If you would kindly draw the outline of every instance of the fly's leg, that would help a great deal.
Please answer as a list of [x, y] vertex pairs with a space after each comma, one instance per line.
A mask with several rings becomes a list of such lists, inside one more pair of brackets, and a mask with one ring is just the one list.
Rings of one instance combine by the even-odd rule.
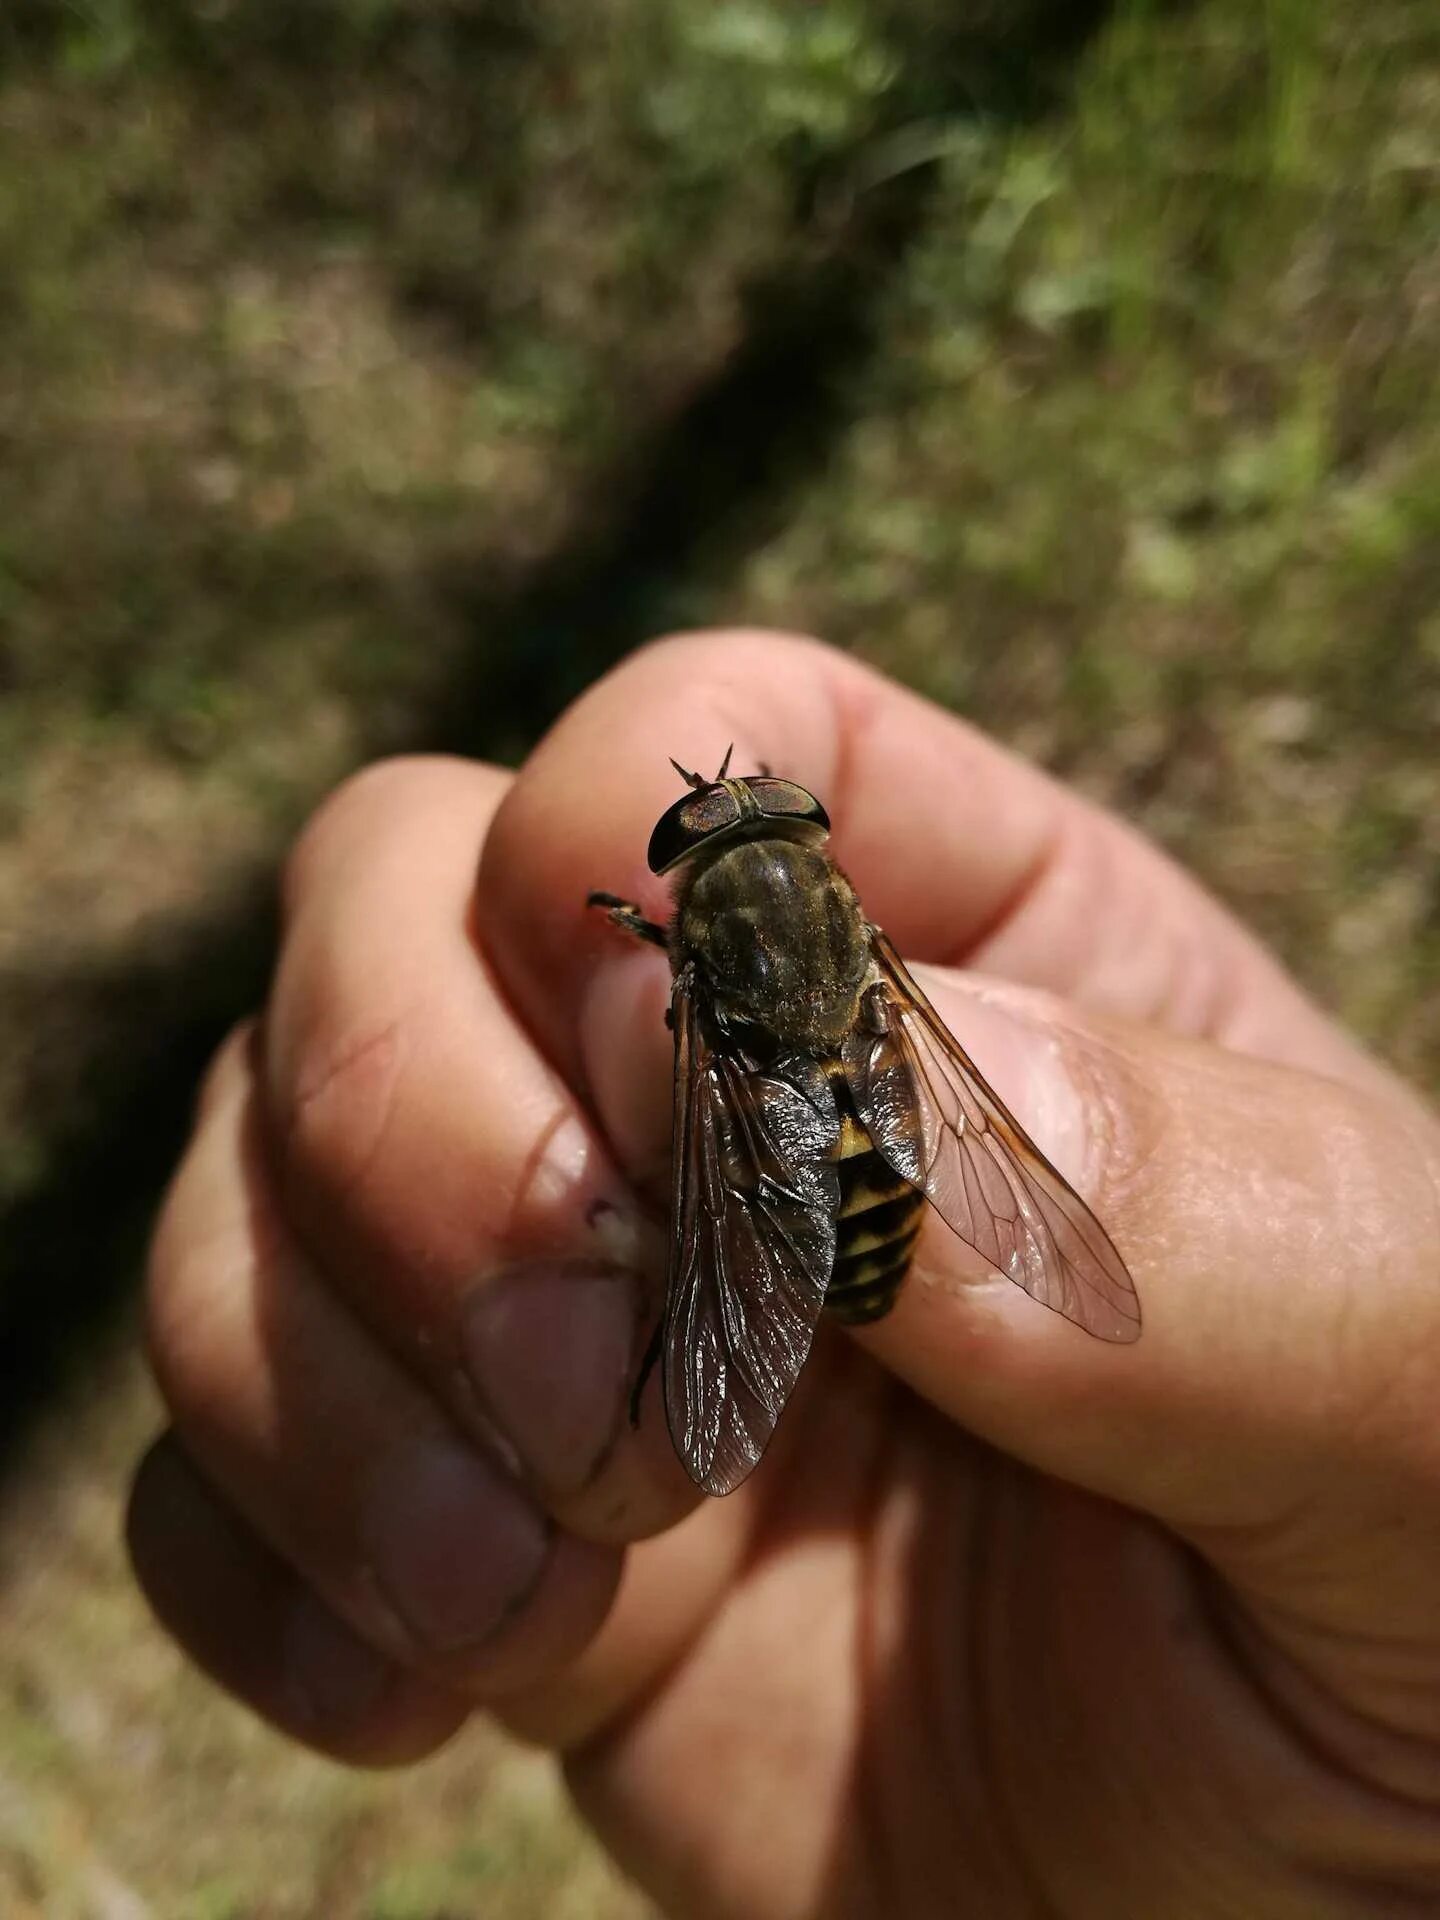
[[632, 1428], [638, 1428], [640, 1421], [640, 1405], [644, 1388], [661, 1354], [663, 1334], [663, 1322], [658, 1320], [645, 1352], [630, 1395], [629, 1416]]
[[639, 907], [607, 892], [593, 891], [588, 894], [586, 903], [588, 907], [604, 908], [612, 922], [634, 936], [664, 949], [669, 945], [665, 928], [645, 918]]

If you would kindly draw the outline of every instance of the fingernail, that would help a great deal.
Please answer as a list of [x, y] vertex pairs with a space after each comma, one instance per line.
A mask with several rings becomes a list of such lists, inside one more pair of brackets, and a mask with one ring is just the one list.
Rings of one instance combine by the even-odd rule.
[[320, 1735], [335, 1735], [365, 1723], [379, 1704], [396, 1670], [390, 1662], [366, 1644], [307, 1590], [301, 1595], [283, 1628], [283, 1656], [291, 1698], [302, 1727]]
[[419, 1642], [438, 1653], [476, 1646], [493, 1635], [521, 1608], [539, 1580], [549, 1551], [549, 1530], [544, 1517], [503, 1470], [476, 1451], [440, 1438], [418, 1443], [380, 1469], [366, 1503], [363, 1526], [374, 1577], [392, 1607]]
[[621, 1163], [637, 1176], [662, 1175], [668, 1167], [674, 1042], [664, 1023], [670, 982], [663, 958], [652, 949], [621, 950], [595, 968], [577, 1013], [577, 1032], [586, 1079], [593, 1092], [603, 1134]]
[[629, 1274], [539, 1264], [494, 1275], [477, 1288], [462, 1330], [462, 1347], [471, 1376], [489, 1413], [536, 1482], [556, 1493], [575, 1492], [591, 1480], [611, 1449], [623, 1419], [637, 1319], [637, 1288]]
[[1095, 1140], [1082, 1089], [1076, 1082], [1071, 1054], [1042, 994], [990, 981], [960, 983], [929, 967], [920, 967], [916, 973], [943, 1018], [972, 1059], [978, 1071], [1003, 1100], [1043, 1152], [1082, 1190], [1088, 1185]]

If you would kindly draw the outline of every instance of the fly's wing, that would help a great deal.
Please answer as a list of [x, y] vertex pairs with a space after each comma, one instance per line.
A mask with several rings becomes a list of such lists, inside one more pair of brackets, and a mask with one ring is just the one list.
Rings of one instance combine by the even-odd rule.
[[672, 1006], [676, 1042], [672, 1223], [662, 1365], [666, 1418], [675, 1448], [693, 1481], [710, 1495], [726, 1495], [757, 1465], [809, 1352], [833, 1266], [838, 1208], [839, 1114], [825, 1075], [814, 1061], [791, 1054], [758, 1069], [722, 1045], [707, 1045], [690, 991], [678, 979]]
[[1133, 1280], [1104, 1228], [991, 1090], [906, 969], [886, 935], [872, 927], [872, 948], [877, 967], [885, 1031], [857, 1030], [844, 1044], [843, 1059], [856, 1110], [877, 1151], [900, 1176], [922, 1191], [959, 1238], [1039, 1301], [1099, 1338], [1125, 1343], [1139, 1337], [1141, 1311]]

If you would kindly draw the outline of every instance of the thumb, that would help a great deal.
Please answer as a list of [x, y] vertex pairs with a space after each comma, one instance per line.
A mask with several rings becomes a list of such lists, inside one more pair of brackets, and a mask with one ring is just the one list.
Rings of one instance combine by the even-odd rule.
[[1316, 1552], [1330, 1553], [1338, 1570], [1325, 1589], [1340, 1612], [1359, 1611], [1373, 1629], [1378, 1594], [1432, 1616], [1434, 1592], [1416, 1593], [1414, 1526], [1386, 1547], [1377, 1520], [1389, 1509], [1440, 1510], [1440, 1433], [1433, 1415], [1440, 1383], [1440, 1235], [1436, 1198], [1440, 1147], [1433, 1124], [1400, 1094], [1362, 1090], [1134, 1025], [1092, 1017], [1048, 996], [923, 969], [926, 990], [983, 1075], [1100, 1218], [1134, 1274], [1145, 1324], [1134, 1345], [1108, 1345], [1042, 1309], [928, 1216], [912, 1273], [891, 1316], [856, 1337], [882, 1362], [959, 1423], [1038, 1468], [1150, 1513], [1224, 1557], [1265, 1548], [1264, 1581], [1284, 1587], [1286, 1550], [1312, 1602], [1317, 1591]]

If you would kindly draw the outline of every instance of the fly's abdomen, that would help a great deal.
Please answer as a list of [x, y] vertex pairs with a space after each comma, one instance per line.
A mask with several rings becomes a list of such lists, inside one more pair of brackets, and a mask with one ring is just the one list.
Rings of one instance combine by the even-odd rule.
[[834, 1265], [826, 1296], [826, 1309], [845, 1324], [861, 1324], [878, 1319], [890, 1310], [908, 1270], [925, 1203], [924, 1195], [908, 1184], [877, 1152], [857, 1116], [842, 1065], [837, 1059], [824, 1063], [841, 1119], [839, 1174], [841, 1198]]

